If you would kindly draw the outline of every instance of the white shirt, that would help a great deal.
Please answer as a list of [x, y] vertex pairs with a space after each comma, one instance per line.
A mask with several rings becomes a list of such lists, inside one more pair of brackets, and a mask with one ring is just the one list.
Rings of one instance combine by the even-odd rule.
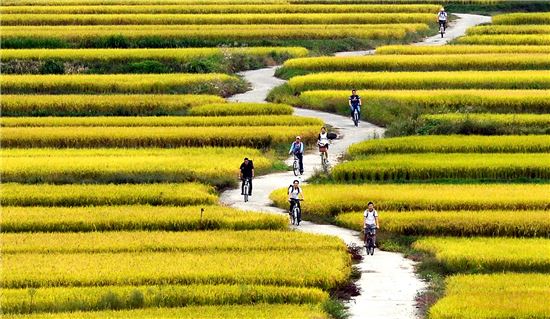
[[299, 199], [299, 195], [301, 192], [301, 188], [299, 187], [295, 189], [294, 187], [289, 187], [289, 197], [293, 199]]
[[373, 211], [369, 212], [368, 208], [367, 210], [364, 211], [365, 223], [367, 225], [376, 225], [375, 218], [376, 217], [378, 217], [378, 214], [376, 210], [374, 208]]
[[324, 145], [329, 144], [328, 133], [326, 132], [324, 133], [319, 133], [319, 139], [318, 143], [321, 145]]
[[438, 16], [439, 18], [439, 20], [444, 21], [448, 20], [447, 19], [447, 13], [445, 12], [439, 12]]

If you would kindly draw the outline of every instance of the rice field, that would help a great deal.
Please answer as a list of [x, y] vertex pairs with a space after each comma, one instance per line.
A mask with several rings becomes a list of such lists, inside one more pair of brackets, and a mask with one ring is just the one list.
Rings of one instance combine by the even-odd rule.
[[478, 26], [467, 29], [467, 35], [480, 35], [503, 34], [550, 34], [550, 25], [486, 25], [482, 26]]
[[495, 35], [472, 35], [460, 38], [456, 40], [459, 44], [482, 45], [524, 45], [545, 46], [550, 45], [550, 34], [499, 34]]
[[[481, 210], [479, 211], [417, 211], [405, 212], [387, 211], [381, 212], [380, 221], [383, 232], [408, 236], [446, 236], [467, 237], [476, 236], [499, 237], [539, 237], [550, 238], [550, 211], [515, 211], [507, 210], [501, 211]], [[364, 219], [362, 211], [339, 214], [335, 219], [336, 224], [343, 227], [359, 231], [363, 230]]]
[[[515, 46], [505, 45], [463, 45], [441, 46], [421, 46], [399, 45], [380, 46], [376, 50], [376, 55], [409, 55], [432, 54], [518, 54], [541, 53], [550, 53], [550, 46], [525, 46], [519, 45]], [[497, 26], [492, 26], [490, 29], [488, 26], [487, 30], [491, 30]], [[472, 31], [473, 28], [467, 29]]]
[[443, 264], [448, 269], [453, 272], [469, 271], [474, 272], [497, 272], [508, 271], [547, 272], [550, 268], [550, 239], [532, 238], [485, 238], [481, 237], [461, 238], [455, 238], [451, 237], [443, 238], [420, 238], [411, 245], [414, 248], [434, 255], [437, 261]]
[[[139, 199], [128, 196], [124, 202], [122, 195], [114, 196], [110, 199], [91, 199], [92, 195], [86, 194], [85, 190], [124, 190], [124, 187], [90, 187], [50, 186], [20, 187], [16, 189], [50, 191], [48, 195], [41, 195], [33, 201], [30, 194], [12, 194], [10, 199], [5, 200], [5, 204], [15, 204], [28, 207], [4, 206], [3, 211], [3, 218], [0, 224], [3, 230], [3, 245], [8, 243], [9, 233], [28, 232], [49, 232], [68, 233], [66, 239], [77, 239], [83, 243], [89, 238], [101, 236], [101, 232], [111, 232], [104, 236], [116, 236], [123, 231], [162, 231], [179, 232], [209, 230], [251, 230], [255, 229], [276, 230], [283, 230], [287, 228], [288, 219], [281, 216], [261, 213], [246, 212], [221, 206], [214, 206], [218, 199], [212, 194], [202, 194], [184, 184], [172, 185], [177, 190], [194, 192], [195, 197], [206, 197], [202, 200], [186, 201], [176, 193], [156, 193], [157, 199], [145, 197], [143, 193]], [[91, 252], [83, 246], [79, 248], [78, 242], [68, 241], [62, 243], [67, 252]], [[116, 248], [109, 249], [113, 252], [120, 251], [133, 252], [136, 246], [126, 241]], [[81, 199], [73, 199], [68, 195], [63, 199], [62, 190], [70, 190]], [[178, 250], [177, 246], [166, 245], [161, 250], [158, 246], [156, 250], [165, 251]], [[103, 248], [95, 241], [96, 252], [105, 251], [109, 244]], [[6, 183], [9, 192], [14, 186]], [[45, 248], [53, 253], [56, 247]], [[192, 205], [190, 206], [169, 206], [171, 205]], [[50, 236], [64, 236], [54, 233]], [[9, 246], [3, 246], [8, 252]], [[135, 190], [133, 195], [140, 195]], [[19, 241], [23, 250], [23, 242]], [[145, 250], [150, 246], [142, 246]], [[173, 233], [175, 237], [179, 233]]]
[[353, 57], [319, 57], [290, 59], [285, 62], [282, 69], [278, 70], [279, 75], [291, 72], [320, 72], [339, 71], [368, 72], [383, 71], [387, 72], [400, 71], [455, 71], [475, 70], [479, 71], [514, 70], [545, 70], [550, 69], [550, 56], [546, 53], [536, 54], [523, 54], [502, 55], [494, 54], [465, 54], [453, 55], [449, 54], [439, 55], [405, 55], [401, 56], [389, 55], [377, 55]]
[[417, 181], [427, 181], [431, 182], [446, 181], [460, 181], [464, 180], [479, 181], [496, 181], [505, 182], [518, 181], [529, 182], [533, 180], [550, 180], [550, 153], [535, 154], [531, 153], [521, 153], [511, 154], [507, 153], [493, 154], [458, 153], [441, 154], [435, 153], [425, 153], [421, 154], [400, 154], [374, 155], [343, 163], [335, 167], [332, 171], [332, 178], [338, 182], [357, 182], [378, 181], [382, 182]]
[[1, 206], [61, 206], [70, 207], [112, 205], [170, 205], [179, 206], [215, 204], [218, 199], [211, 186], [196, 183], [164, 184], [73, 184], [63, 185], [41, 184], [29, 185], [31, 184], [3, 183], [2, 187], [3, 195], [0, 199]]
[[505, 273], [503, 274], [469, 275], [456, 275], [447, 279], [445, 296], [434, 305], [429, 311], [429, 318], [440, 319], [460, 318], [471, 319], [500, 319], [509, 318], [512, 313], [514, 317], [519, 319], [530, 318], [546, 318], [550, 312], [550, 305], [547, 298], [550, 293], [550, 274], [525, 274]]
[[242, 161], [243, 157], [247, 156], [254, 161], [255, 169], [258, 174], [264, 174], [272, 168], [274, 160], [265, 156], [257, 150], [248, 148], [218, 148], [122, 149], [42, 149], [4, 149], [2, 153], [3, 159], [2, 173], [4, 182], [33, 183], [65, 183], [69, 184], [92, 183], [106, 184], [111, 183], [160, 183], [164, 182], [177, 183], [195, 181], [206, 183], [220, 187], [237, 184], [236, 171]]
[[492, 23], [496, 25], [517, 25], [534, 24], [538, 24], [543, 25], [550, 24], [550, 13], [546, 12], [536, 12], [534, 13], [515, 13], [496, 15], [492, 18]]
[[[368, 201], [374, 201], [379, 212], [390, 211], [409, 211], [430, 210], [437, 211], [460, 210], [549, 210], [548, 194], [550, 190], [550, 185], [546, 184], [407, 184], [370, 184], [347, 185], [343, 184], [325, 184], [307, 185], [303, 187], [305, 201], [301, 204], [305, 214], [329, 217], [352, 211], [362, 211], [366, 209]], [[287, 208], [287, 201], [286, 188], [275, 190], [270, 196], [278, 207]]]
[[354, 144], [349, 148], [348, 153], [352, 157], [368, 156], [382, 154], [392, 154], [401, 153], [405, 154], [416, 153], [546, 153], [550, 152], [550, 139], [545, 136], [476, 136], [454, 135], [442, 135], [438, 136], [413, 136], [385, 139], [376, 139]]
[[131, 74], [98, 75], [78, 74], [76, 75], [3, 75], [1, 88], [5, 94], [69, 94], [73, 93], [85, 94], [124, 93], [145, 94], [212, 94], [226, 96], [246, 90], [246, 85], [242, 79], [226, 74], [141, 74], [137, 75]]
[[89, 95], [74, 94], [70, 95], [16, 95], [2, 94], [2, 116], [74, 116], [111, 116], [178, 115], [185, 114], [190, 107], [206, 104], [224, 103], [223, 98], [213, 95], [175, 95], [169, 94], [159, 95], [137, 94], [126, 94], [94, 95], [92, 100]]
[[333, 72], [319, 73], [293, 77], [288, 83], [294, 92], [299, 92], [313, 90], [324, 90], [331, 89], [342, 90], [353, 88], [360, 90], [375, 89], [381, 90], [400, 89], [408, 90], [419, 89], [475, 89], [482, 90], [505, 89], [518, 89], [529, 90], [550, 88], [550, 75], [549, 71], [531, 70], [529, 71], [473, 71], [437, 72], [394, 72], [390, 73], [376, 72]]

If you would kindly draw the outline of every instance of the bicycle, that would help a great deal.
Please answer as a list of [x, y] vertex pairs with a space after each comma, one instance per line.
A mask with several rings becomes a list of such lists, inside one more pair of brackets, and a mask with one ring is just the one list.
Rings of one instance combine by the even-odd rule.
[[291, 224], [296, 226], [300, 226], [299, 225], [301, 218], [301, 210], [298, 204], [299, 201], [304, 201], [300, 199], [291, 199], [291, 203], [293, 203], [293, 207], [291, 211], [289, 212]]
[[358, 127], [359, 121], [360, 120], [359, 117], [359, 113], [357, 109], [358, 108], [355, 108], [353, 114], [353, 121], [355, 126]]
[[444, 23], [440, 23], [440, 27], [439, 29], [441, 36], [441, 38], [443, 38], [445, 33], [445, 28]]
[[374, 241], [374, 229], [368, 227], [366, 228], [365, 229], [365, 246], [367, 255], [371, 255], [371, 257], [374, 253], [375, 244]]
[[325, 146], [319, 146], [320, 155], [321, 159], [321, 165], [325, 173], [328, 172], [330, 165], [328, 158], [327, 147]]
[[250, 183], [250, 178], [246, 177], [248, 178], [244, 178], [243, 183], [244, 183], [243, 188], [243, 190], [244, 202], [248, 202], [249, 195]]
[[294, 155], [293, 167], [293, 171], [295, 176], [299, 176], [300, 174], [299, 160], [295, 153]]

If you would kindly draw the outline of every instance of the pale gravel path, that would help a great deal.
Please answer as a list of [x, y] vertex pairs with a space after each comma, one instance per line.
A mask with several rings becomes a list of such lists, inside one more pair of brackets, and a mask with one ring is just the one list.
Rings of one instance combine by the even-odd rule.
[[[425, 287], [425, 283], [421, 281], [415, 273], [415, 263], [399, 254], [377, 250], [374, 256], [365, 256], [364, 260], [357, 265], [362, 274], [361, 278], [356, 283], [362, 293], [348, 302], [351, 318], [386, 319], [408, 319], [417, 318], [416, 297]], [[383, 135], [384, 129], [369, 123], [361, 122], [358, 128], [354, 127], [351, 119], [339, 115], [304, 109], [294, 108], [294, 114], [302, 116], [316, 117], [338, 130], [339, 136], [329, 148], [331, 164], [336, 164], [349, 145]], [[244, 203], [240, 194], [240, 188], [226, 191], [221, 194], [220, 200], [223, 204], [244, 210], [259, 211], [277, 214], [286, 214], [286, 210], [274, 207], [269, 195], [276, 189], [290, 185], [295, 178], [291, 171], [260, 176], [254, 179], [254, 192], [248, 203]], [[227, 101], [252, 102], [264, 102], [269, 90], [286, 82], [274, 77], [276, 67], [244, 72], [242, 74], [246, 80], [252, 83], [253, 90], [230, 97]], [[304, 220], [297, 229], [305, 232], [337, 236], [348, 244], [362, 245], [358, 232], [331, 225], [319, 225]], [[476, 24], [490, 22], [490, 17], [461, 14], [455, 14], [460, 17], [447, 31], [445, 42], [464, 34], [465, 29]], [[305, 174], [299, 179], [304, 182], [321, 168], [318, 152], [314, 151], [304, 155]], [[435, 36], [424, 40], [424, 45], [441, 45], [446, 44]], [[370, 51], [348, 52], [336, 55], [345, 56], [372, 54], [371, 50]], [[293, 159], [289, 157], [286, 164], [291, 164]], [[304, 193], [306, 201], [308, 194]]]

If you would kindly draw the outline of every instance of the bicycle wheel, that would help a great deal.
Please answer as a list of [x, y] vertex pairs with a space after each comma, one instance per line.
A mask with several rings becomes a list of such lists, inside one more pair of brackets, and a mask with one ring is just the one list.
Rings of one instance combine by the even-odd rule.
[[293, 171], [295, 176], [299, 176], [300, 173], [298, 160], [294, 160], [293, 165]]
[[293, 219], [292, 217], [293, 221], [293, 224], [297, 226], [298, 226], [299, 222], [298, 218], [299, 214], [299, 209], [298, 207], [294, 207], [293, 212]]
[[357, 111], [355, 111], [354, 114], [354, 124], [357, 128], [359, 121], [359, 116]]
[[441, 25], [440, 30], [441, 38], [445, 37], [444, 36], [445, 30], [444, 32], [444, 27], [442, 26]]

